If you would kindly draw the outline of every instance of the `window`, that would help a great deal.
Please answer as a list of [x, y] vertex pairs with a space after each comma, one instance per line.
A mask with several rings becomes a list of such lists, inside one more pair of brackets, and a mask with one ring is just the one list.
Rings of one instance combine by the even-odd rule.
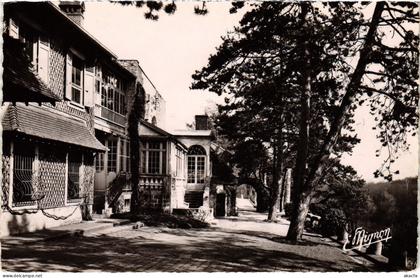
[[166, 174], [166, 142], [141, 142], [141, 173], [146, 174]]
[[117, 142], [114, 138], [114, 140], [108, 140], [108, 160], [107, 171], [110, 172], [115, 172], [117, 171], [116, 167], [117, 155]]
[[95, 160], [95, 164], [96, 172], [98, 173], [103, 171], [104, 169], [104, 153], [98, 153]]
[[194, 145], [189, 148], [188, 153], [187, 165], [188, 171], [187, 183], [192, 183], [201, 184], [205, 182], [205, 168], [206, 152], [202, 146], [196, 145]]
[[125, 172], [130, 172], [130, 159], [129, 141], [126, 139], [121, 139], [120, 144], [120, 171]]
[[104, 71], [102, 77], [102, 92], [101, 105], [107, 108], [112, 111], [122, 115], [126, 115], [126, 110], [125, 95], [124, 93], [125, 87], [121, 79], [120, 79], [108, 72]]
[[101, 92], [100, 80], [95, 80], [95, 92], [98, 94], [102, 93]]
[[34, 192], [33, 184], [34, 180], [34, 173], [35, 151], [35, 147], [30, 144], [21, 144], [17, 143], [14, 145], [13, 160], [13, 185], [12, 200], [13, 206], [25, 206], [33, 204], [33, 200], [32, 196]]
[[37, 69], [37, 56], [38, 52], [37, 49], [38, 37], [33, 30], [29, 29], [24, 25], [19, 27], [19, 39], [24, 45], [24, 52], [28, 59], [28, 61], [32, 62], [34, 70], [35, 69]]
[[80, 169], [82, 165], [82, 153], [72, 152], [68, 154], [68, 177], [67, 198], [68, 200], [77, 199], [81, 198], [80, 197]]
[[131, 172], [131, 164], [130, 155], [131, 157], [130, 153], [131, 149], [130, 148], [130, 143], [127, 139], [126, 146], [126, 153], [127, 157], [126, 158], [127, 172]]
[[72, 61], [72, 77], [71, 96], [71, 100], [75, 102], [83, 105], [84, 100], [83, 99], [83, 64], [81, 60], [73, 54]]
[[107, 107], [107, 88], [102, 85], [101, 92], [101, 105], [105, 107]]
[[176, 150], [176, 155], [175, 153], [176, 159], [176, 176], [178, 177], [182, 177], [183, 175], [183, 166], [184, 162], [183, 157], [184, 156], [182, 151], [181, 149], [177, 147]]

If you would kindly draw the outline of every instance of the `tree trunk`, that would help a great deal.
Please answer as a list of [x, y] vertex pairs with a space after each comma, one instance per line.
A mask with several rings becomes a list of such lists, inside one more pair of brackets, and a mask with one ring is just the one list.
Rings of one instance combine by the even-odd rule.
[[305, 222], [306, 217], [309, 211], [309, 208], [311, 197], [309, 194], [302, 194], [299, 199], [299, 203], [295, 205], [297, 208], [293, 213], [292, 216], [289, 228], [287, 235], [287, 238], [292, 240], [294, 241], [299, 240], [302, 238]]
[[131, 186], [132, 192], [131, 196], [130, 211], [133, 214], [137, 214], [140, 210], [141, 205], [140, 200], [140, 194], [139, 181], [140, 175], [139, 171], [140, 167], [140, 136], [138, 132], [139, 128], [140, 121], [143, 116], [144, 112], [144, 103], [145, 93], [144, 89], [140, 83], [138, 83], [134, 97], [128, 121], [128, 130], [130, 141], [131, 178]]
[[282, 118], [284, 109], [283, 104], [283, 96], [279, 86], [275, 85], [275, 92], [278, 97], [278, 105], [280, 118], [277, 126], [274, 132], [275, 139], [273, 145], [273, 177], [272, 184], [270, 192], [270, 199], [268, 215], [267, 221], [273, 221], [276, 217], [274, 212], [277, 203], [279, 199], [279, 194], [281, 183], [281, 174], [283, 170], [283, 120]]
[[281, 184], [281, 180], [279, 180], [281, 171], [282, 171], [282, 151], [281, 140], [279, 140], [278, 145], [279, 146], [275, 146], [274, 150], [273, 169], [273, 179], [271, 188], [270, 193], [268, 216], [267, 220], [269, 221], [273, 221], [274, 220], [276, 215], [274, 213], [277, 201], [278, 201], [279, 193]]
[[283, 174], [281, 184], [279, 199], [279, 211], [282, 212], [284, 211], [285, 199], [285, 190], [287, 174], [287, 168], [286, 168]]
[[[293, 193], [293, 203], [291, 221], [288, 232], [287, 238], [295, 241], [300, 239], [302, 235], [304, 227], [304, 222], [309, 209], [310, 194], [305, 194], [304, 181], [306, 170], [307, 160], [309, 149], [309, 132], [310, 110], [311, 85], [310, 50], [309, 42], [306, 39], [306, 35], [302, 34], [303, 56], [305, 61], [304, 72], [304, 89], [301, 95], [300, 103], [301, 107], [301, 111], [298, 148], [296, 160], [295, 170], [293, 178], [293, 184], [294, 188]], [[306, 16], [309, 10], [308, 3], [302, 2], [302, 7], [301, 18], [302, 22], [306, 22]]]
[[256, 207], [257, 212], [266, 212], [268, 208], [269, 198], [269, 193], [264, 189], [262, 185], [258, 186], [258, 185], [253, 187], [255, 188], [257, 195], [257, 209]]
[[311, 170], [306, 181], [306, 187], [316, 187], [318, 182], [317, 179], [322, 176], [325, 166], [325, 162], [329, 159], [331, 151], [335, 144], [342, 128], [346, 120], [346, 115], [350, 109], [361, 83], [361, 81], [367, 66], [374, 42], [375, 36], [384, 7], [384, 2], [377, 2], [375, 8], [369, 28], [369, 30], [366, 36], [364, 47], [360, 50], [360, 56], [357, 65], [347, 88], [339, 109], [336, 114], [333, 121], [329, 132], [319, 153], [315, 159]]
[[279, 200], [279, 193], [282, 182], [281, 180], [276, 181], [273, 181], [273, 187], [270, 195], [270, 199], [268, 215], [267, 221], [272, 221], [276, 218], [275, 212], [276, 204]]
[[[296, 172], [294, 179], [295, 194], [291, 225], [290, 225], [287, 237], [292, 240], [296, 240], [300, 239], [303, 232], [304, 223], [309, 207], [309, 202], [307, 208], [301, 205], [306, 203], [306, 199], [310, 202], [310, 194], [317, 185], [316, 177], [321, 177], [324, 170], [324, 164], [329, 158], [331, 151], [337, 140], [342, 127], [345, 122], [347, 114], [353, 102], [366, 68], [374, 41], [374, 38], [384, 6], [384, 2], [377, 2], [375, 8], [367, 35], [366, 34], [365, 44], [360, 53], [359, 60], [339, 109], [331, 125], [330, 130], [318, 155], [315, 159], [311, 169], [304, 183], [304, 167], [306, 163], [306, 156], [304, 156], [305, 147], [305, 132], [310, 130], [304, 123], [307, 107], [305, 107], [303, 99], [307, 93], [310, 97], [310, 83], [306, 82], [302, 102], [302, 111], [300, 133], [300, 140], [296, 165]], [[309, 49], [305, 41], [305, 55], [308, 55]], [[310, 75], [306, 73], [307, 80], [310, 82]], [[307, 59], [306, 67], [310, 66]]]

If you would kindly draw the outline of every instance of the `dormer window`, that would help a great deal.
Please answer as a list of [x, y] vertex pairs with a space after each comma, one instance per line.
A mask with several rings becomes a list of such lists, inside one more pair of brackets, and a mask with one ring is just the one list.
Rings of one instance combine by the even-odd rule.
[[83, 105], [83, 62], [77, 57], [73, 55], [72, 64], [72, 77], [71, 100], [79, 104]]

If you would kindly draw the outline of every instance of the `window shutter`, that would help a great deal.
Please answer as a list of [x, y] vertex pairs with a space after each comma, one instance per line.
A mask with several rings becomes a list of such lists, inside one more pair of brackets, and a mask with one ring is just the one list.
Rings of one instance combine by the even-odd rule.
[[13, 19], [9, 19], [9, 36], [15, 39], [19, 39], [19, 28], [17, 24]]
[[70, 53], [68, 53], [66, 57], [66, 71], [65, 69], [66, 74], [65, 79], [65, 99], [70, 100], [71, 100], [71, 93], [72, 75], [72, 57]]
[[47, 84], [48, 84], [48, 78], [49, 58], [49, 42], [47, 38], [40, 36], [38, 44], [38, 74], [43, 81]]
[[102, 86], [102, 73], [101, 68], [100, 66], [96, 66], [95, 69], [96, 74], [95, 77], [95, 88], [96, 88], [97, 85], [98, 90], [95, 89], [95, 102], [96, 105], [101, 105]]
[[94, 100], [95, 94], [95, 83], [94, 68], [86, 68], [84, 71], [84, 94], [85, 106], [89, 107], [93, 107], [95, 99]]

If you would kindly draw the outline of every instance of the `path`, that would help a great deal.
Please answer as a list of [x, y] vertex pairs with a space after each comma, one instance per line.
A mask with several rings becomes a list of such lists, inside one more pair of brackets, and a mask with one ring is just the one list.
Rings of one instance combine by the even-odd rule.
[[3, 271], [104, 271], [108, 272], [141, 271], [187, 272], [196, 271], [212, 272], [217, 271], [233, 272], [266, 271], [360, 271], [373, 270], [372, 265], [358, 263], [345, 254], [331, 242], [322, 241], [319, 237], [308, 235], [304, 237], [304, 243], [292, 244], [284, 239], [288, 223], [264, 223], [265, 214], [254, 213], [244, 200], [238, 200], [241, 216], [215, 220], [215, 225], [208, 229], [195, 229], [187, 230], [163, 228], [145, 227], [135, 230], [119, 227], [102, 231], [96, 231], [80, 236], [75, 236], [47, 241], [37, 241], [23, 245], [16, 241], [2, 241], [2, 253]]

